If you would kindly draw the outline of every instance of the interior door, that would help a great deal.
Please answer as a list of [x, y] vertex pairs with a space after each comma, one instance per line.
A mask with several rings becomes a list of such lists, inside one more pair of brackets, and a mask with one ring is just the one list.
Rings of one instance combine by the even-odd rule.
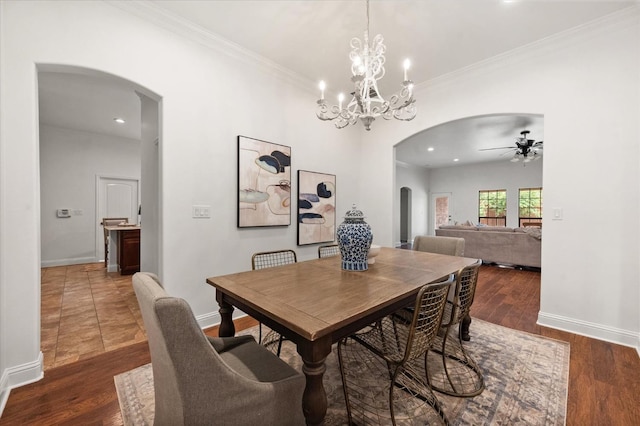
[[139, 200], [139, 179], [117, 178], [102, 177], [98, 177], [97, 191], [96, 244], [96, 260], [104, 260], [104, 237], [103, 228], [101, 223], [103, 218], [108, 217], [127, 217], [129, 223], [137, 223]]
[[433, 234], [435, 234], [435, 229], [442, 225], [450, 224], [451, 220], [452, 193], [434, 193], [432, 196], [432, 200], [431, 204], [432, 208], [431, 216], [433, 219]]

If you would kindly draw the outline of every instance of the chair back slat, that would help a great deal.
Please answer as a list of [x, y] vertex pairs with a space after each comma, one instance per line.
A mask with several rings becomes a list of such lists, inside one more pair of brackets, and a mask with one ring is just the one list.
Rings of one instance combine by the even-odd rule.
[[295, 263], [297, 262], [297, 256], [294, 250], [286, 249], [288, 250], [281, 250], [255, 253], [252, 257], [252, 269], [255, 270], [279, 266]]
[[332, 244], [330, 245], [326, 245], [318, 247], [318, 256], [319, 258], [323, 258], [335, 256], [340, 255], [340, 251], [339, 246], [338, 244]]
[[479, 270], [482, 263], [483, 262], [479, 261], [462, 269], [457, 273], [457, 278], [455, 288], [454, 307], [454, 312], [452, 312], [452, 323], [459, 323], [465, 316], [469, 314], [471, 306], [473, 302], [478, 279]]
[[[404, 362], [423, 357], [432, 343], [439, 330], [449, 289], [454, 280], [453, 274], [447, 280], [441, 283], [427, 285], [422, 287], [417, 295], [414, 310], [414, 315], [411, 324], [407, 329], [408, 333], [406, 346], [404, 354]], [[401, 330], [399, 327], [396, 331]]]

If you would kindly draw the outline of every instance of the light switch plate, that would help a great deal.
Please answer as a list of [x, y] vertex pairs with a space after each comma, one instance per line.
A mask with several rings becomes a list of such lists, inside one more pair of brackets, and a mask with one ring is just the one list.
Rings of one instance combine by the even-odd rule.
[[563, 212], [562, 208], [554, 208], [552, 214], [553, 214], [552, 219], [553, 220], [563, 220]]
[[211, 218], [210, 214], [211, 208], [209, 205], [193, 205], [192, 208], [192, 217], [195, 218]]

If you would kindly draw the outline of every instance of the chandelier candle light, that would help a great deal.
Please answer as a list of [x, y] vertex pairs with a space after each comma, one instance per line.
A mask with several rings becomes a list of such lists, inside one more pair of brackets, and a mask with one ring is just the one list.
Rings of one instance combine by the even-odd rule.
[[338, 97], [338, 105], [329, 106], [325, 100], [324, 95], [326, 85], [324, 81], [319, 82], [320, 97], [316, 114], [319, 119], [326, 121], [334, 121], [335, 126], [340, 129], [350, 124], [355, 124], [358, 119], [362, 120], [366, 130], [370, 130], [371, 123], [379, 116], [387, 120], [393, 118], [404, 121], [412, 120], [416, 114], [415, 100], [413, 96], [413, 82], [408, 79], [409, 59], [404, 60], [404, 80], [400, 91], [392, 96], [387, 100], [379, 93], [377, 82], [385, 75], [385, 59], [384, 55], [386, 48], [383, 42], [383, 37], [379, 33], [369, 45], [369, 0], [366, 0], [367, 25], [363, 41], [357, 38], [352, 39], [350, 45], [352, 49], [349, 55], [351, 62], [352, 81], [355, 86], [355, 90], [349, 103], [343, 108], [344, 94], [340, 93]]

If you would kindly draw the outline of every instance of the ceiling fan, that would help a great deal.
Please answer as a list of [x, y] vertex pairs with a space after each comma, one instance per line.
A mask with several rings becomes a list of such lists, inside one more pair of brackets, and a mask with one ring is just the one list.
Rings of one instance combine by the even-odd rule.
[[[536, 141], [527, 137], [530, 132], [529, 130], [520, 131], [521, 137], [516, 138], [516, 147], [511, 146], [509, 147], [503, 147], [480, 149], [479, 151], [495, 150], [502, 149], [507, 149], [515, 151], [513, 158], [509, 161], [516, 162], [521, 160], [526, 163], [530, 161], [539, 159], [542, 155], [543, 141]], [[507, 152], [501, 155], [505, 155]]]

